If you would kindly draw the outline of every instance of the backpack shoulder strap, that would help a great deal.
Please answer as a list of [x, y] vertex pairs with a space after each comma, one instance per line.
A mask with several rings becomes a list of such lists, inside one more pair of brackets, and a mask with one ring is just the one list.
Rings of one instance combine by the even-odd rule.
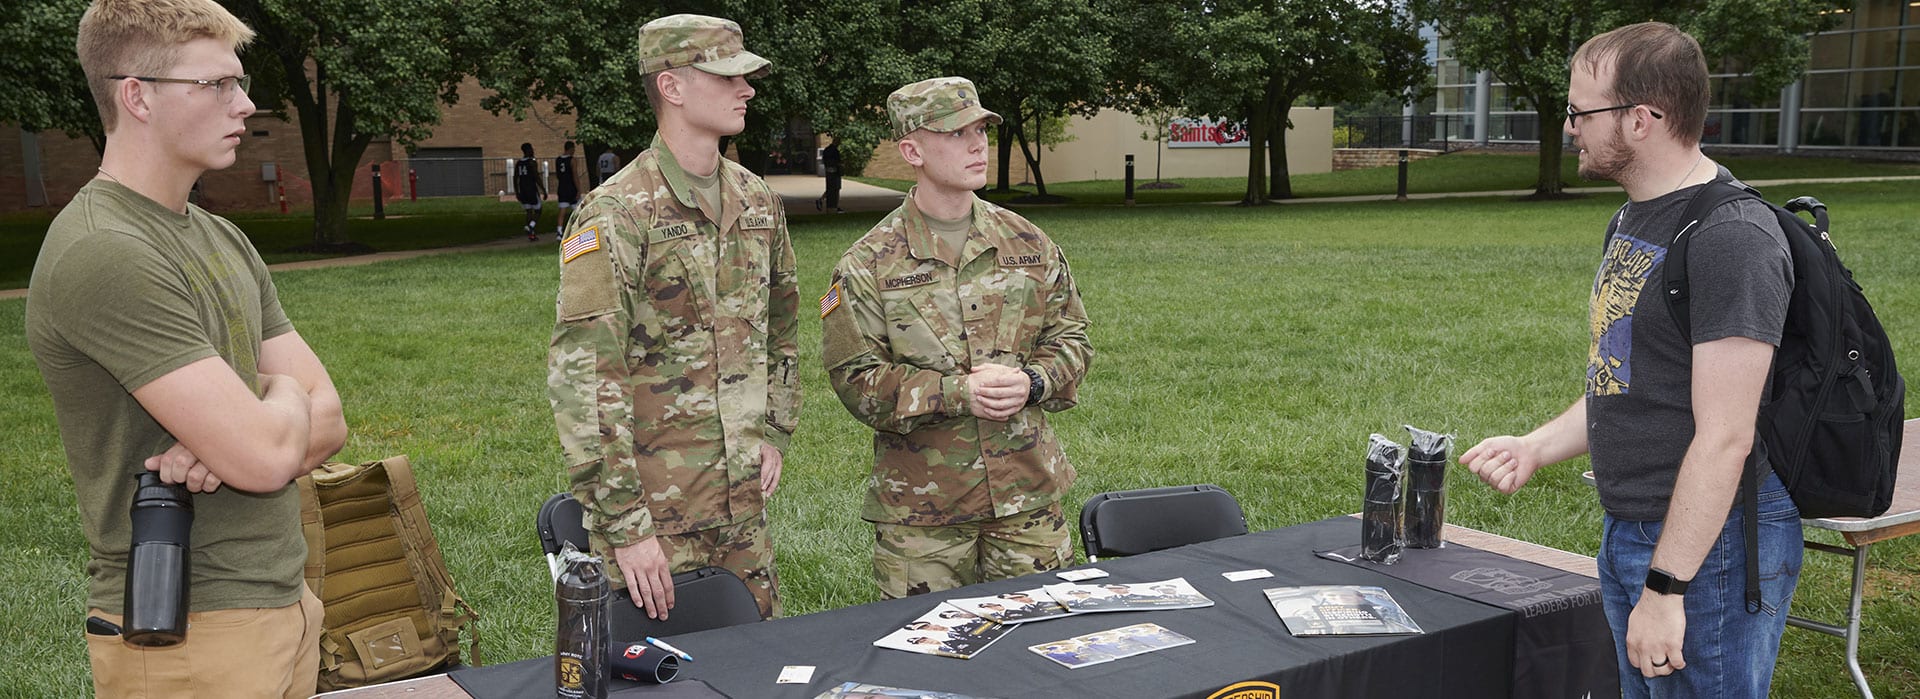
[[1726, 204], [1740, 199], [1751, 198], [1764, 200], [1756, 190], [1746, 186], [1717, 180], [1708, 183], [1693, 196], [1680, 220], [1680, 226], [1668, 248], [1663, 267], [1663, 289], [1669, 310], [1684, 339], [1690, 342], [1691, 334], [1690, 313], [1688, 303], [1690, 295], [1687, 267], [1689, 241], [1693, 235], [1698, 233], [1702, 223], [1711, 213]]

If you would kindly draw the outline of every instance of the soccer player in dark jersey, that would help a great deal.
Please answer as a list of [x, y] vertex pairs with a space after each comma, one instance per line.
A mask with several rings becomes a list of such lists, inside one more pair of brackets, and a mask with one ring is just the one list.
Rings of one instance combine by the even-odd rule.
[[556, 226], [556, 242], [564, 232], [572, 209], [580, 198], [574, 174], [574, 142], [569, 140], [563, 143], [563, 154], [555, 160], [556, 196], [558, 211], [558, 220]]
[[521, 146], [523, 157], [515, 163], [513, 176], [517, 198], [526, 213], [525, 231], [529, 241], [538, 241], [536, 228], [542, 204], [546, 194], [544, 183], [540, 177], [532, 145], [524, 142]]

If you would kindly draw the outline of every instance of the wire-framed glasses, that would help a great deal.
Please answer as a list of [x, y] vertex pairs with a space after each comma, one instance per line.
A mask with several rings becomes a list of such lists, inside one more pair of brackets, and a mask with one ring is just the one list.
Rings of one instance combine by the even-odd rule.
[[133, 79], [147, 82], [197, 85], [212, 88], [219, 97], [222, 103], [230, 103], [236, 94], [248, 91], [251, 81], [251, 75], [228, 76], [211, 79], [195, 79], [121, 75], [113, 75], [106, 78], [110, 80]]

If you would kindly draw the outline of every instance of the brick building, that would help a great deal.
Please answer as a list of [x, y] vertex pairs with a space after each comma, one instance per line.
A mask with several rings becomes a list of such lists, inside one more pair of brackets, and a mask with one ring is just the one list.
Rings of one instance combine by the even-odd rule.
[[[421, 195], [494, 193], [506, 188], [506, 161], [520, 157], [519, 144], [529, 141], [543, 162], [560, 153], [562, 143], [573, 134], [575, 116], [555, 114], [547, 104], [535, 105], [524, 120], [492, 115], [478, 105], [485, 90], [470, 78], [462, 87], [460, 103], [443, 109], [442, 119], [429, 138], [417, 143], [413, 156], [384, 137], [371, 143], [357, 170], [352, 195], [355, 200], [371, 200], [371, 165], [380, 164], [388, 198], [408, 196], [408, 167], [421, 169]], [[213, 211], [276, 208], [281, 186], [291, 207], [310, 206], [311, 194], [297, 115], [290, 110], [283, 112], [260, 111], [246, 121], [250, 135], [241, 143], [234, 166], [202, 176], [198, 202]], [[0, 211], [62, 207], [95, 173], [100, 157], [90, 142], [56, 133], [29, 133], [7, 124], [12, 137], [0, 137]]]

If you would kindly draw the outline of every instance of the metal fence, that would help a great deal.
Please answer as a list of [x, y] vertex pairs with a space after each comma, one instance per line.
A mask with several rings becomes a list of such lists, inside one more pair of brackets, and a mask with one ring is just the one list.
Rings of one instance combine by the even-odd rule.
[[1356, 148], [1386, 148], [1405, 147], [1424, 148], [1447, 151], [1471, 145], [1471, 140], [1462, 138], [1471, 117], [1461, 115], [1439, 114], [1412, 116], [1341, 117], [1336, 119], [1335, 147]]
[[[517, 158], [495, 157], [417, 157], [399, 162], [402, 172], [386, 174], [387, 177], [416, 178], [412, 183], [419, 197], [495, 195], [511, 195], [515, 193], [512, 171]], [[576, 187], [583, 192], [591, 188], [587, 170], [594, 164], [576, 153], [574, 157], [574, 174]], [[555, 193], [554, 158], [537, 158], [540, 176], [549, 194]]]

